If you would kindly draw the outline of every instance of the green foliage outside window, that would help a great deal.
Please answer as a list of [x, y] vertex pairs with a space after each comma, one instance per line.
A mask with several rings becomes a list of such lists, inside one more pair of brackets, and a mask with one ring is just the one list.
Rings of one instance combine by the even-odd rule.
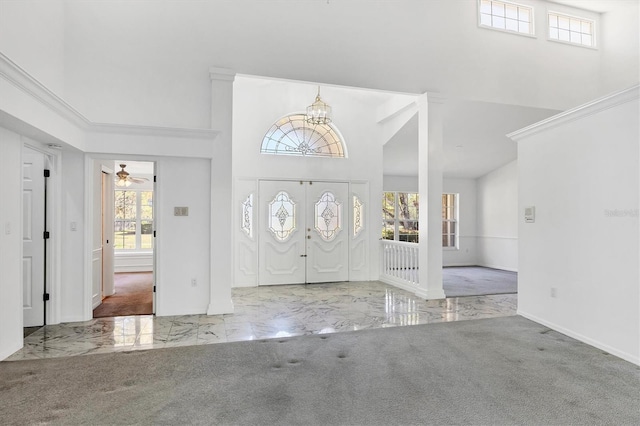
[[114, 249], [121, 250], [153, 249], [153, 191], [115, 190], [115, 198]]

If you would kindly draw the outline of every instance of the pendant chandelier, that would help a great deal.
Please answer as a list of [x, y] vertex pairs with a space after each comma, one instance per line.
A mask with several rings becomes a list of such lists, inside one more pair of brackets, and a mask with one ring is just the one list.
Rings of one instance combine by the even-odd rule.
[[332, 108], [320, 98], [320, 88], [318, 85], [318, 93], [316, 97], [315, 102], [311, 105], [307, 107], [306, 117], [306, 121], [311, 124], [329, 124], [332, 120]]

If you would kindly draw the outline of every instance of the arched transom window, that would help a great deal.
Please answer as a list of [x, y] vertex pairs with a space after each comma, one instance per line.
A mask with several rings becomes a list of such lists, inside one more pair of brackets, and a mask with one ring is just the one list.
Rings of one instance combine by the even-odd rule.
[[305, 114], [293, 114], [284, 117], [277, 121], [269, 130], [264, 137], [261, 148], [261, 153], [281, 155], [313, 156], [341, 158], [345, 157], [345, 151], [342, 140], [336, 128], [331, 124], [307, 124]]

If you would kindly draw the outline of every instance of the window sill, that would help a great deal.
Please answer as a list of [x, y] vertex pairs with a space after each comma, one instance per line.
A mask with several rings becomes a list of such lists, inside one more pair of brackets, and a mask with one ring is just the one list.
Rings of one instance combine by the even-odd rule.
[[153, 251], [151, 250], [115, 250], [113, 254], [117, 257], [123, 257], [144, 256], [149, 256], [153, 255]]

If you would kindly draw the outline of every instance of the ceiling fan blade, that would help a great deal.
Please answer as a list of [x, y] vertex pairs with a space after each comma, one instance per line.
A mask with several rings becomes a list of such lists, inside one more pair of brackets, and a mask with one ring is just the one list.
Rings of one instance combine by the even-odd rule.
[[149, 181], [149, 179], [145, 178], [133, 177], [129, 177], [128, 180], [130, 180], [132, 182], [137, 183], [139, 184], [144, 183]]

